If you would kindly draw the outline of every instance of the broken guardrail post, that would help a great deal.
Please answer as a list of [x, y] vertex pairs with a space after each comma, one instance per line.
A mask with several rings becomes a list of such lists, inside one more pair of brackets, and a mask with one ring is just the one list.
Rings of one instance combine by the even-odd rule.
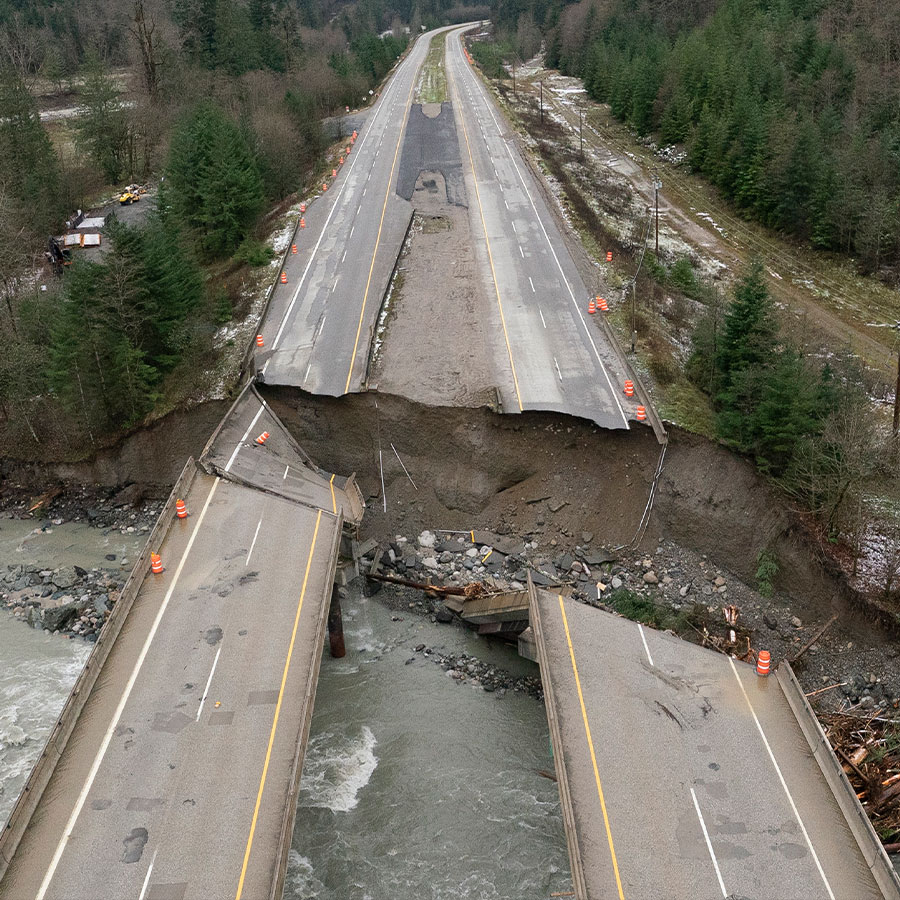
[[336, 658], [342, 658], [346, 655], [342, 619], [342, 612], [340, 602], [340, 590], [337, 585], [333, 585], [327, 623], [331, 657]]

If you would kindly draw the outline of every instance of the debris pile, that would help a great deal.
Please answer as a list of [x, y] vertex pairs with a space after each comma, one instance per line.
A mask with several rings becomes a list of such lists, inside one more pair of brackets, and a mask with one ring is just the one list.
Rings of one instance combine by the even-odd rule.
[[865, 717], [842, 713], [818, 714], [828, 737], [859, 799], [888, 851], [894, 853], [900, 852], [900, 725], [881, 716], [877, 714]]

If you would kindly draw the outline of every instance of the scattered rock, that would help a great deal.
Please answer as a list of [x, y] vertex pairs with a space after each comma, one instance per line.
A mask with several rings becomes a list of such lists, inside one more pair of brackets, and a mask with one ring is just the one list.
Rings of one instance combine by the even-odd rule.
[[651, 570], [644, 573], [643, 577], [643, 581], [648, 584], [657, 584], [659, 579], [655, 573]]

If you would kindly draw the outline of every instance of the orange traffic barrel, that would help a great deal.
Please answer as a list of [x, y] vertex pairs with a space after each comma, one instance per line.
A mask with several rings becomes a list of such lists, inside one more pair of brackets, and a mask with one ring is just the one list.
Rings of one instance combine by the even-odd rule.
[[269, 436], [269, 432], [265, 431], [256, 438], [256, 443], [260, 445], [264, 445]]
[[322, 187], [323, 192], [327, 192], [328, 188], [328, 187], [327, 183], [323, 182]]
[[292, 243], [291, 250], [292, 254], [297, 254], [297, 252], [298, 252], [296, 243]]
[[256, 344], [259, 348], [264, 346], [264, 339], [262, 335], [261, 334], [257, 334], [256, 339]]
[[345, 154], [349, 156], [351, 151], [351, 146], [349, 145], [346, 147]]
[[757, 674], [760, 676], [768, 676], [770, 671], [771, 659], [770, 651], [765, 650], [761, 650], [758, 655], [757, 664]]
[[334, 179], [337, 175], [337, 169], [335, 168], [333, 168], [332, 172], [332, 176]]
[[606, 256], [606, 261], [611, 263], [612, 259], [612, 253], [611, 251], [607, 251]]
[[187, 510], [186, 505], [182, 499], [177, 499], [175, 504], [176, 516], [179, 518], [187, 518]]
[[306, 227], [305, 218], [301, 217], [300, 222], [300, 228], [303, 229]]
[[162, 574], [164, 570], [160, 555], [156, 553], [151, 552], [151, 569], [154, 574]]
[[592, 315], [596, 313], [596, 308], [595, 303], [593, 299], [591, 299], [588, 306], [588, 313]]
[[301, 202], [300, 208], [301, 214], [305, 213], [307, 207], [305, 202]]
[[287, 276], [285, 271], [283, 271], [282, 270], [280, 279], [281, 283], [286, 284], [287, 282]]
[[636, 409], [636, 417], [638, 421], [646, 421], [646, 410], [644, 406], [638, 406]]
[[355, 129], [352, 134], [352, 139], [354, 142], [358, 135], [358, 133]]
[[339, 158], [339, 164], [342, 165], [343, 165], [345, 160], [343, 155], [342, 154]]
[[597, 307], [600, 311], [607, 312], [608, 310], [608, 303], [605, 298], [600, 297], [597, 301]]
[[625, 395], [629, 397], [633, 396], [634, 392], [634, 386], [632, 380], [626, 380], [624, 384], [624, 391]]

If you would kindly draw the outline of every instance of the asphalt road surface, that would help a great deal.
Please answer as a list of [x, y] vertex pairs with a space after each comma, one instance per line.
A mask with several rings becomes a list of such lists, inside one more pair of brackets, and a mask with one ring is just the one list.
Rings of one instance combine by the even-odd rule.
[[307, 227], [298, 231], [298, 253], [288, 257], [286, 286], [279, 283], [261, 330], [267, 347], [257, 353], [256, 366], [267, 383], [297, 386], [311, 393], [338, 396], [363, 389], [371, 342], [380, 306], [412, 216], [412, 206], [394, 192], [402, 140], [419, 68], [427, 53], [431, 32], [419, 38], [382, 91], [336, 179], [327, 178], [328, 190], [312, 203], [304, 216]]
[[[210, 450], [218, 453], [237, 431], [219, 477], [198, 473], [186, 499], [189, 518], [174, 521], [159, 551], [166, 569], [162, 575], [148, 574], [36, 812], [0, 886], [2, 900], [208, 900], [212, 898], [268, 898], [277, 877], [284, 825], [293, 823], [290, 788], [299, 772], [313, 703], [342, 522], [341, 509], [355, 508], [346, 491], [312, 470], [303, 455], [290, 455], [286, 437], [270, 428], [278, 450], [278, 468], [286, 460], [297, 481], [279, 497], [265, 484], [275, 471], [263, 462], [268, 451], [247, 438], [268, 414], [251, 391], [244, 395]], [[264, 489], [247, 487], [258, 464]], [[238, 482], [228, 480], [233, 470], [244, 470]], [[303, 502], [286, 498], [292, 493], [303, 494]]]
[[492, 327], [495, 359], [504, 363], [511, 378], [497, 379], [505, 411], [552, 410], [587, 418], [606, 428], [628, 428], [637, 402], [623, 397], [625, 374], [621, 361], [587, 313], [589, 294], [536, 180], [520, 154], [512, 132], [465, 57], [459, 37], [464, 28], [449, 32], [446, 38], [446, 69], [450, 93], [456, 113], [473, 233], [477, 238], [487, 293], [494, 303]]
[[759, 678], [752, 666], [540, 589], [531, 605], [551, 723], [557, 719], [563, 775], [561, 794], [570, 798], [567, 826], [575, 882], [584, 879], [578, 897], [638, 900], [678, 900], [721, 897], [739, 900], [875, 900], [882, 896], [775, 678]]

